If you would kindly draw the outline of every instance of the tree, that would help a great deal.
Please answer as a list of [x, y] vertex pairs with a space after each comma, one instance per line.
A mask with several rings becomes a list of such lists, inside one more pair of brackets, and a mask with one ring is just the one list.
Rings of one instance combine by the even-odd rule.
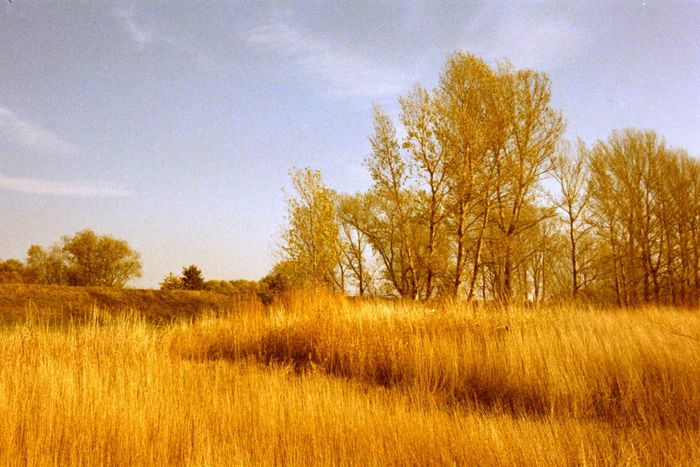
[[420, 188], [418, 199], [420, 204], [419, 216], [427, 222], [427, 237], [420, 242], [423, 250], [422, 261], [425, 268], [425, 299], [431, 298], [436, 282], [440, 275], [440, 264], [437, 253], [439, 239], [446, 216], [447, 177], [446, 170], [446, 154], [445, 147], [439, 144], [438, 121], [439, 117], [433, 100], [428, 91], [419, 85], [405, 98], [400, 98], [401, 108], [401, 121], [407, 132], [402, 147], [410, 152], [412, 165], [418, 179]]
[[409, 178], [408, 167], [401, 155], [395, 128], [388, 115], [382, 111], [380, 107], [375, 106], [373, 113], [374, 119], [374, 134], [370, 139], [372, 154], [365, 162], [374, 183], [366, 200], [371, 217], [364, 231], [368, 235], [384, 264], [387, 277], [401, 297], [416, 299], [420, 293], [420, 278], [418, 268], [418, 228], [423, 223], [418, 221], [416, 214], [417, 202], [417, 193], [406, 186]]
[[206, 280], [204, 284], [204, 289], [210, 291], [221, 294], [243, 298], [247, 298], [256, 295], [259, 285], [257, 281], [249, 280]]
[[698, 202], [700, 163], [688, 157], [684, 152], [668, 148], [662, 138], [653, 131], [627, 130], [613, 132], [607, 141], [601, 141], [593, 147], [590, 166], [591, 174], [591, 198], [596, 234], [606, 246], [608, 270], [604, 272], [621, 306], [630, 306], [646, 302], [695, 303], [700, 297], [700, 281], [698, 256], [700, 208]]
[[553, 154], [565, 126], [560, 112], [551, 109], [550, 81], [547, 75], [530, 70], [513, 70], [504, 66], [499, 72], [505, 81], [502, 90], [504, 94], [508, 141], [496, 165], [495, 204], [491, 217], [496, 227], [497, 242], [500, 246], [496, 267], [496, 294], [502, 301], [510, 301], [513, 291], [514, 257], [517, 253], [517, 239], [524, 232], [550, 216], [552, 212], [529, 209], [536, 201], [534, 191], [544, 175], [550, 171]]
[[471, 260], [471, 266], [467, 283], [467, 299], [472, 299], [481, 267], [484, 238], [488, 224], [494, 180], [495, 165], [504, 148], [506, 133], [505, 113], [502, 109], [502, 78], [481, 59], [473, 55], [457, 52], [449, 58], [442, 74], [434, 99], [438, 116], [436, 134], [445, 156], [445, 174], [448, 187], [447, 198], [448, 230], [454, 242], [454, 252], [452, 274], [452, 295], [457, 296], [465, 276], [465, 271]]
[[174, 290], [183, 289], [183, 282], [181, 277], [175, 276], [171, 271], [160, 283], [160, 290]]
[[47, 250], [38, 245], [31, 245], [27, 253], [26, 267], [34, 282], [39, 284], [68, 285], [68, 274], [65, 256], [62, 248], [58, 245], [54, 245]]
[[[373, 112], [374, 131], [370, 137], [371, 153], [365, 163], [373, 182], [368, 192], [337, 196], [321, 182], [319, 173], [297, 171], [292, 178], [299, 196], [289, 200], [289, 229], [285, 233], [285, 279], [306, 284], [319, 279], [328, 284], [333, 276], [344, 291], [345, 279], [363, 295], [371, 290], [412, 299], [428, 299], [447, 292], [456, 297], [538, 301], [583, 295], [603, 299], [615, 296], [621, 306], [648, 302], [694, 304], [700, 301], [700, 163], [681, 150], [671, 149], [652, 131], [624, 130], [589, 149], [581, 143], [575, 149], [560, 143], [565, 124], [561, 113], [552, 107], [549, 76], [530, 69], [516, 69], [508, 63], [492, 67], [476, 56], [459, 52], [448, 58], [436, 88], [430, 91], [419, 85], [400, 100], [399, 133], [390, 117], [376, 105]], [[550, 176], [559, 184], [559, 193], [548, 197], [540, 184]]]
[[292, 268], [289, 261], [284, 260], [275, 264], [272, 271], [259, 281], [259, 285], [257, 293], [258, 297], [264, 305], [269, 305], [274, 299], [283, 295], [289, 291], [292, 285]]
[[377, 106], [374, 110], [374, 133], [370, 140], [373, 154], [365, 161], [374, 183], [365, 201], [369, 215], [357, 229], [364, 233], [382, 261], [386, 277], [401, 296], [428, 299], [441, 289], [457, 296], [465, 281], [467, 299], [474, 297], [479, 275], [485, 274], [482, 256], [485, 245], [491, 245], [490, 257], [491, 293], [504, 300], [511, 299], [515, 274], [525, 277], [516, 267], [531, 252], [521, 239], [540, 222], [553, 215], [552, 210], [536, 209], [538, 184], [551, 167], [551, 157], [563, 130], [563, 121], [560, 113], [552, 109], [549, 78], [544, 74], [528, 70], [515, 70], [506, 64], [493, 71], [483, 60], [468, 54], [456, 53], [448, 60], [437, 88], [431, 93], [419, 85], [404, 98], [400, 98], [401, 110], [400, 119], [406, 134], [400, 147], [392, 120]]
[[99, 236], [89, 229], [70, 236], [64, 236], [61, 242], [53, 245], [48, 250], [38, 245], [32, 245], [27, 252], [26, 270], [33, 282], [44, 284], [86, 286], [122, 287], [133, 278], [141, 277], [141, 268], [140, 255], [129, 247], [125, 241], [108, 236]]
[[180, 281], [183, 289], [188, 290], [203, 290], [205, 283], [202, 272], [198, 267], [194, 265], [189, 265], [191, 266], [183, 267], [182, 274]]
[[552, 171], [552, 175], [559, 185], [561, 192], [560, 197], [555, 201], [555, 205], [564, 215], [569, 244], [568, 253], [570, 262], [571, 286], [571, 296], [576, 298], [581, 287], [591, 280], [590, 276], [586, 278], [585, 273], [590, 269], [592, 244], [591, 239], [591, 231], [593, 227], [586, 218], [590, 204], [591, 194], [589, 187], [589, 174], [587, 164], [587, 150], [583, 142], [579, 141], [575, 155], [571, 150], [570, 145], [562, 144], [562, 151], [558, 154]]
[[15, 259], [8, 259], [4, 261], [0, 260], [0, 283], [23, 283], [28, 282], [27, 271], [23, 263]]
[[370, 240], [367, 234], [362, 230], [362, 226], [366, 225], [364, 218], [366, 214], [363, 205], [363, 194], [358, 194], [354, 196], [344, 195], [339, 198], [337, 212], [340, 231], [340, 242], [341, 260], [344, 264], [359, 295], [364, 297], [373, 287], [375, 269], [370, 264], [368, 257], [370, 249]]
[[336, 282], [335, 272], [339, 262], [339, 232], [335, 217], [335, 193], [324, 184], [319, 170], [307, 169], [292, 171], [291, 176], [296, 196], [287, 198], [288, 208], [288, 226], [283, 235], [282, 251], [291, 269], [290, 279], [296, 287], [333, 287]]
[[131, 279], [141, 277], [142, 268], [140, 260], [140, 255], [129, 247], [126, 241], [107, 236], [98, 236], [91, 230], [87, 229], [76, 234], [72, 237], [62, 237], [62, 251], [67, 272], [68, 281], [71, 285], [86, 286], [122, 287]]

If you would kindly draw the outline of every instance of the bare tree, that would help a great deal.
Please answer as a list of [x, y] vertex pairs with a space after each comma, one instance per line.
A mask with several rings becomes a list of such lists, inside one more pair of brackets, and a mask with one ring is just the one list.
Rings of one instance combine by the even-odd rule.
[[574, 154], [569, 143], [562, 144], [560, 151], [557, 155], [552, 172], [552, 176], [557, 182], [561, 191], [559, 197], [555, 201], [555, 205], [563, 214], [569, 242], [569, 253], [571, 281], [571, 296], [576, 298], [581, 287], [588, 281], [582, 278], [582, 271], [588, 271], [590, 264], [590, 239], [593, 226], [586, 217], [591, 198], [591, 190], [589, 190], [589, 175], [587, 163], [587, 150], [583, 142], [579, 141]]

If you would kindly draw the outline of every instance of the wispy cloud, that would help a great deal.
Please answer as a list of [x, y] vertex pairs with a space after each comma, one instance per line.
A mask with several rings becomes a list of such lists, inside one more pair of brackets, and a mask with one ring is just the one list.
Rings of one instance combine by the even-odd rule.
[[154, 30], [150, 27], [139, 22], [134, 18], [133, 9], [129, 9], [116, 7], [112, 10], [112, 15], [116, 18], [119, 23], [132, 40], [135, 41], [140, 49], [144, 49], [146, 44], [154, 40]]
[[315, 36], [294, 25], [284, 21], [276, 21], [253, 29], [244, 37], [251, 46], [265, 47], [277, 54], [291, 59], [299, 69], [301, 73], [325, 84], [331, 93], [342, 96], [354, 96], [377, 97], [394, 95], [407, 91], [412, 81], [405, 71], [378, 62], [368, 57], [341, 49], [330, 42]]
[[488, 58], [495, 59], [509, 58], [516, 66], [531, 67], [537, 69], [552, 70], [564, 66], [577, 56], [583, 43], [582, 32], [576, 28], [573, 20], [567, 10], [558, 11], [554, 8], [540, 9], [534, 4], [525, 3], [512, 5], [503, 10], [484, 7], [467, 26], [463, 41], [466, 47]]
[[127, 197], [133, 194], [124, 188], [108, 182], [96, 182], [92, 183], [76, 182], [70, 182], [49, 180], [9, 177], [0, 172], [0, 188], [18, 192], [47, 195], [73, 196], [88, 197]]
[[[35, 153], [51, 155], [77, 155], [80, 151], [76, 146], [67, 142], [54, 132], [20, 118], [8, 108], [0, 107], [0, 140], [22, 148]], [[0, 188], [19, 192], [50, 195], [119, 197], [130, 196], [130, 192], [122, 187], [108, 182], [72, 182], [25, 178], [10, 177], [0, 173]]]
[[174, 38], [166, 34], [161, 33], [153, 26], [136, 17], [132, 8], [125, 8], [115, 7], [112, 11], [112, 15], [134, 43], [135, 42], [139, 50], [143, 50], [150, 44], [156, 44], [165, 46], [178, 53], [189, 58], [196, 66], [205, 71], [215, 71], [223, 68], [221, 64], [216, 60], [212, 54], [205, 50], [192, 44]]
[[78, 148], [74, 145], [66, 141], [54, 132], [25, 120], [20, 118], [8, 108], [0, 107], [0, 141], [5, 141], [17, 146], [28, 149], [34, 152], [50, 155], [73, 155], [79, 152]]

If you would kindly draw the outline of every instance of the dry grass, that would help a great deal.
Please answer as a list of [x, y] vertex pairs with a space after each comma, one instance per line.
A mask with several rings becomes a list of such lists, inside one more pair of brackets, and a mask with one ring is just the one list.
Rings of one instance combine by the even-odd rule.
[[353, 302], [326, 296], [297, 296], [267, 311], [257, 307], [232, 315], [157, 327], [135, 318], [98, 319], [92, 324], [57, 329], [30, 324], [5, 328], [0, 339], [0, 463], [38, 465], [148, 464], [241, 465], [259, 464], [420, 465], [448, 464], [511, 465], [691, 465], [700, 463], [700, 319], [697, 311], [647, 309], [621, 312], [571, 309], [489, 311], [448, 305], [436, 311], [409, 304]]
[[195, 318], [207, 310], [231, 309], [250, 306], [249, 301], [236, 296], [206, 291], [125, 289], [102, 287], [81, 287], [27, 284], [0, 284], [0, 325], [6, 325], [38, 318], [44, 323], [60, 326], [70, 323], [82, 323], [93, 319], [96, 307], [108, 315], [136, 312], [151, 323], [167, 323], [177, 319]]

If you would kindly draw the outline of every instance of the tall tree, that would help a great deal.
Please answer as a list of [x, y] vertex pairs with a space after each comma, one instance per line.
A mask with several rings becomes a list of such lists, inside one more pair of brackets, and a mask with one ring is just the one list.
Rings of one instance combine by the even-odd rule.
[[572, 150], [570, 144], [562, 144], [562, 149], [558, 154], [552, 171], [552, 175], [559, 185], [560, 194], [554, 205], [562, 212], [568, 236], [571, 282], [571, 295], [575, 299], [582, 285], [591, 279], [586, 280], [584, 273], [588, 271], [590, 266], [591, 246], [590, 235], [593, 227], [585, 217], [590, 204], [591, 194], [589, 187], [589, 175], [587, 163], [587, 150], [583, 142], [579, 140], [575, 154]]
[[498, 297], [505, 301], [511, 300], [513, 288], [514, 260], [517, 236], [551, 215], [548, 211], [534, 211], [527, 207], [535, 203], [535, 190], [542, 178], [551, 168], [552, 155], [564, 129], [563, 117], [551, 107], [550, 81], [547, 75], [530, 70], [513, 70], [509, 67], [501, 67], [499, 72], [505, 81], [504, 92], [507, 105], [508, 139], [505, 150], [499, 159], [496, 167], [495, 210], [491, 216], [497, 228], [501, 250], [498, 256], [496, 290]]
[[419, 243], [425, 248], [422, 258], [425, 269], [425, 298], [429, 299], [433, 294], [433, 289], [440, 270], [437, 246], [438, 238], [442, 231], [447, 212], [446, 201], [447, 189], [446, 156], [444, 148], [438, 141], [438, 118], [437, 109], [428, 91], [419, 85], [405, 98], [400, 98], [402, 123], [406, 132], [403, 147], [409, 150], [413, 168], [421, 189], [418, 193], [420, 208], [419, 216], [427, 223], [427, 238]]
[[406, 187], [409, 177], [407, 163], [402, 159], [394, 125], [389, 117], [376, 105], [374, 111], [374, 134], [370, 139], [373, 154], [365, 161], [374, 183], [371, 189], [371, 195], [373, 223], [370, 234], [386, 268], [387, 277], [392, 283], [399, 294], [404, 297], [418, 298], [420, 291], [418, 264], [418, 238], [416, 226], [416, 192]]
[[613, 132], [607, 141], [601, 141], [593, 147], [591, 160], [592, 198], [597, 232], [608, 244], [611, 281], [619, 304], [629, 306], [651, 301], [662, 302], [686, 301], [698, 296], [698, 282], [693, 288], [690, 270], [697, 270], [698, 229], [697, 176], [698, 164], [681, 152], [670, 149], [654, 131], [627, 130]]
[[288, 198], [288, 226], [283, 235], [282, 249], [293, 271], [292, 278], [296, 286], [309, 287], [332, 287], [335, 282], [335, 271], [339, 264], [338, 231], [335, 215], [335, 193], [324, 184], [319, 170], [306, 169], [291, 172], [292, 183], [296, 192], [296, 196]]
[[[351, 283], [363, 294], [372, 288], [403, 297], [428, 299], [440, 293], [473, 298], [510, 300], [514, 298], [538, 302], [551, 298], [614, 295], [622, 306], [645, 302], [696, 303], [700, 300], [700, 163], [682, 151], [671, 149], [654, 132], [633, 130], [618, 132], [589, 150], [581, 143], [575, 148], [559, 149], [564, 123], [561, 113], [552, 107], [549, 77], [541, 72], [515, 69], [507, 63], [493, 68], [476, 56], [459, 52], [449, 57], [433, 91], [418, 85], [400, 100], [401, 142], [391, 118], [377, 106], [373, 113], [374, 131], [370, 139], [372, 153], [365, 162], [374, 183], [367, 192], [338, 199], [320, 182], [320, 174], [297, 171], [294, 182], [299, 196], [289, 201], [290, 229], [285, 233], [286, 277], [304, 278], [298, 282]], [[540, 182], [550, 175], [559, 183], [559, 194], [548, 203]], [[377, 275], [369, 271], [374, 263]]]
[[449, 229], [454, 240], [454, 254], [452, 276], [452, 294], [456, 296], [465, 277], [465, 270], [471, 260], [471, 271], [468, 279], [467, 298], [473, 297], [480, 268], [484, 235], [486, 231], [491, 204], [490, 200], [493, 188], [495, 164], [502, 151], [506, 137], [506, 125], [504, 114], [499, 107], [502, 100], [499, 78], [483, 60], [473, 55], [457, 52], [449, 58], [440, 79], [439, 85], [434, 94], [437, 116], [437, 138], [444, 154], [445, 176], [448, 188], [447, 199]]

